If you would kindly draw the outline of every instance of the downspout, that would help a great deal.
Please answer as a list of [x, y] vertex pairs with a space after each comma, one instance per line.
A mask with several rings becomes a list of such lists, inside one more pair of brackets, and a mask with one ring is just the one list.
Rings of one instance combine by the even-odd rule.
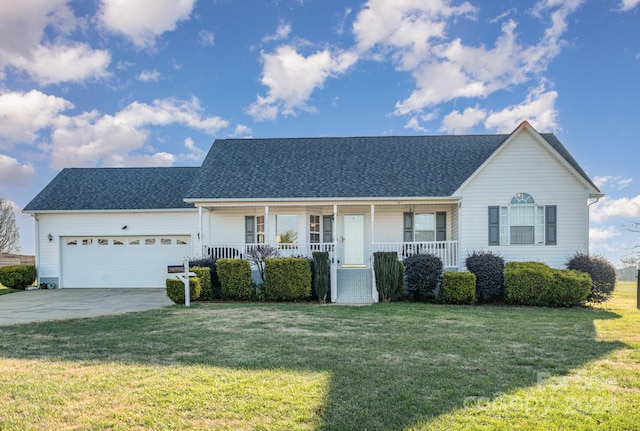
[[200, 255], [203, 256], [205, 255], [204, 251], [203, 238], [203, 209], [200, 205], [198, 208], [199, 222], [199, 228], [198, 237], [199, 241]]
[[331, 286], [331, 302], [337, 302], [338, 288], [337, 276], [338, 272], [337, 270], [338, 264], [338, 244], [337, 240], [338, 228], [338, 221], [337, 204], [333, 204], [333, 209], [333, 257], [330, 270], [331, 274], [330, 280]]
[[40, 273], [41, 275], [40, 266], [40, 231], [39, 220], [36, 214], [31, 214], [35, 222], [35, 258], [36, 272], [38, 276], [38, 288], [40, 285]]
[[589, 236], [590, 214], [590, 207], [595, 204], [598, 203], [601, 198], [605, 195], [601, 193], [596, 193], [598, 194], [589, 194], [588, 199], [592, 199], [592, 198], [596, 199], [592, 202], [589, 202], [587, 206], [587, 216], [586, 233], [585, 231], [586, 238], [586, 242], [587, 248], [586, 253], [589, 254], [590, 244]]

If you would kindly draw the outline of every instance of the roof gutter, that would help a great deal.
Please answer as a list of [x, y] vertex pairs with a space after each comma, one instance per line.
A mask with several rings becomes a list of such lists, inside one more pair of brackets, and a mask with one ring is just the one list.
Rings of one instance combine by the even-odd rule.
[[593, 201], [588, 203], [588, 207], [589, 207], [599, 202], [601, 198], [605, 196], [605, 194], [603, 193], [591, 193], [588, 198], [591, 199], [596, 199]]
[[414, 201], [457, 201], [461, 199], [460, 197], [448, 196], [437, 197], [404, 196], [400, 197], [297, 197], [275, 198], [185, 198], [183, 201], [187, 203], [197, 204], [218, 203], [253, 203], [276, 202], [332, 202], [341, 201], [364, 202], [369, 202], [373, 201], [377, 202], [384, 201], [407, 202]]

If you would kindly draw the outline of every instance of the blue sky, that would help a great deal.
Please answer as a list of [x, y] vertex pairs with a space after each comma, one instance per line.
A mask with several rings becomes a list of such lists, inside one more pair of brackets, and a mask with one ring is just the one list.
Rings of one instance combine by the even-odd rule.
[[198, 0], [23, 0], [0, 3], [0, 194], [15, 205], [23, 253], [34, 253], [33, 220], [19, 211], [64, 167], [199, 165], [215, 138], [257, 137], [509, 133], [524, 119], [542, 132], [554, 132], [607, 196], [592, 208], [591, 251], [606, 256], [616, 265], [640, 243], [640, 235], [627, 232], [625, 225], [640, 218], [640, 144], [637, 131], [640, 120], [640, 0], [449, 1], [445, 0], [261, 0]]

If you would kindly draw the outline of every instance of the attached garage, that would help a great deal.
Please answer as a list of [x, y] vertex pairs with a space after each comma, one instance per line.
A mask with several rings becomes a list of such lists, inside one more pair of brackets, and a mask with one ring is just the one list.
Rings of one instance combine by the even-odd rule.
[[61, 286], [67, 288], [105, 288], [164, 287], [166, 277], [167, 265], [180, 265], [190, 254], [191, 249], [189, 236], [149, 235], [147, 236], [113, 237], [62, 237], [62, 275]]

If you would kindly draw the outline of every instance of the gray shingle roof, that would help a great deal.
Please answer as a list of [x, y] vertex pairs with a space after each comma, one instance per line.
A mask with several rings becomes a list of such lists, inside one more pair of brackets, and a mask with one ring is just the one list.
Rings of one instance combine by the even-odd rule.
[[[221, 139], [214, 142], [201, 167], [141, 168], [84, 168], [64, 169], [25, 207], [25, 211], [48, 211], [194, 208], [191, 203], [185, 203], [183, 199], [363, 198], [450, 197], [491, 155], [511, 134], [497, 135], [292, 138], [268, 139]], [[544, 139], [597, 190], [596, 186], [553, 134], [541, 134]]]
[[193, 181], [200, 168], [194, 167], [172, 167], [170, 168], [73, 168], [63, 169], [23, 210], [28, 211], [100, 210], [141, 209], [170, 209], [193, 208], [193, 205], [183, 202], [184, 191]]
[[[216, 140], [211, 148], [193, 185], [185, 197], [190, 198], [242, 199], [281, 198], [396, 197], [449, 197], [510, 135], [495, 135], [360, 137], [294, 138], [272, 139], [230, 139]], [[588, 180], [586, 175], [553, 134], [541, 135]]]

